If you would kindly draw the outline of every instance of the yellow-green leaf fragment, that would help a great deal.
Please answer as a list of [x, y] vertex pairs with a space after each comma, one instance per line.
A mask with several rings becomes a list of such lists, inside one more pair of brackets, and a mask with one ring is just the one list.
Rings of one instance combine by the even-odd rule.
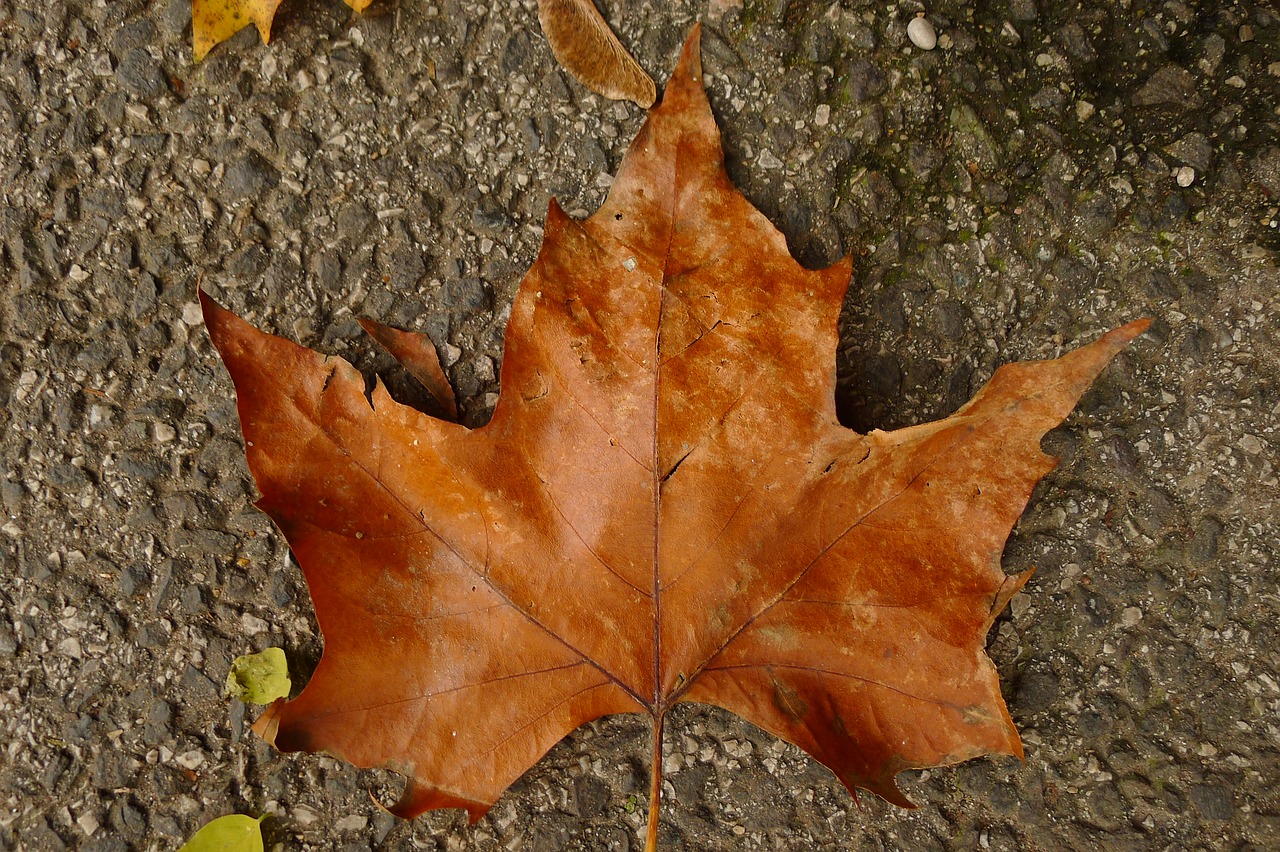
[[264, 852], [264, 843], [260, 826], [261, 818], [256, 819], [246, 815], [233, 814], [217, 818], [201, 827], [178, 852]]
[[284, 650], [271, 646], [260, 653], [237, 657], [232, 663], [227, 679], [226, 694], [246, 703], [264, 705], [289, 695], [291, 684]]

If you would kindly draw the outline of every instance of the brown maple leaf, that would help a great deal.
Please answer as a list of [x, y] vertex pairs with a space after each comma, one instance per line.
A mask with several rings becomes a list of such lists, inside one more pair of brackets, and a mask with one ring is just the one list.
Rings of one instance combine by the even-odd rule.
[[296, 699], [271, 706], [254, 729], [282, 750], [327, 751], [361, 767], [389, 766], [410, 779], [395, 812], [408, 817], [436, 807], [464, 807], [474, 821], [556, 742], [579, 725], [608, 713], [643, 712], [655, 720], [648, 843], [656, 844], [662, 719], [677, 701], [717, 704], [810, 753], [851, 789], [860, 786], [907, 807], [893, 777], [902, 769], [949, 764], [987, 753], [1022, 754], [982, 637], [1028, 575], [1006, 576], [999, 567], [1003, 544], [1038, 479], [1055, 465], [1038, 446], [1112, 357], [1147, 326], [1136, 321], [1056, 360], [1007, 365], [963, 408], [943, 420], [887, 433], [858, 434], [838, 424], [834, 407], [836, 322], [852, 268], [847, 259], [824, 271], [805, 271], [790, 257], [782, 235], [730, 185], [705, 94], [695, 28], [664, 97], [629, 150], [603, 208], [579, 223], [551, 203], [541, 252], [516, 297], [507, 331], [499, 400], [490, 423], [473, 431], [395, 403], [380, 384], [369, 394], [354, 367], [256, 330], [204, 297], [208, 329], [235, 382], [249, 463], [267, 512], [287, 537], [309, 584], [326, 647], [311, 681]]

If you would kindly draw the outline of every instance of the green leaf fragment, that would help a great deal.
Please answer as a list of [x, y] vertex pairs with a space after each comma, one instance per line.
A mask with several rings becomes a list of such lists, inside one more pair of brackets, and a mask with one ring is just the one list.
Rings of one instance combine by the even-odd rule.
[[201, 827], [178, 852], [264, 852], [264, 843], [260, 826], [261, 818], [256, 819], [246, 815], [233, 814], [217, 818]]
[[246, 703], [263, 705], [271, 703], [277, 699], [288, 696], [291, 686], [285, 654], [281, 648], [271, 646], [260, 653], [237, 657], [232, 663], [227, 679], [226, 694]]

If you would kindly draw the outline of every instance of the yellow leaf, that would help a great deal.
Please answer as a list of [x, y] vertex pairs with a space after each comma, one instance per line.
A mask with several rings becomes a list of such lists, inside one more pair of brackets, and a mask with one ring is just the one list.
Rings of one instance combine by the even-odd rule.
[[197, 831], [178, 852], [264, 852], [264, 844], [260, 828], [261, 818], [255, 819], [245, 815], [228, 815], [212, 820]]
[[[269, 43], [272, 20], [282, 0], [192, 0], [193, 18], [193, 49], [195, 62], [200, 62], [214, 46], [228, 39], [250, 24], [256, 25], [264, 43]], [[346, 4], [356, 12], [363, 12], [373, 0], [345, 0]]]
[[291, 685], [286, 659], [283, 650], [277, 647], [270, 647], [260, 653], [237, 657], [232, 663], [227, 679], [226, 694], [246, 703], [265, 705], [289, 695]]
[[228, 39], [250, 24], [256, 25], [264, 43], [269, 43], [271, 24], [281, 0], [193, 0], [193, 50], [196, 63], [201, 61], [213, 46]]

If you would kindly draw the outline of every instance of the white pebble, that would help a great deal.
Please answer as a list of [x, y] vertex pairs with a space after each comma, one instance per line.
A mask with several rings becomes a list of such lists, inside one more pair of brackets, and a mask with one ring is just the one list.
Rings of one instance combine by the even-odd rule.
[[768, 149], [763, 149], [757, 158], [757, 162], [760, 167], [766, 169], [783, 169], [784, 163]]
[[1192, 185], [1196, 177], [1196, 172], [1191, 166], [1182, 166], [1176, 172], [1176, 181], [1179, 186], [1184, 188]]
[[367, 827], [368, 821], [367, 817], [360, 815], [349, 815], [338, 820], [335, 824], [336, 830], [344, 832], [362, 831]]
[[937, 44], [937, 38], [935, 30], [931, 23], [924, 16], [919, 16], [912, 19], [907, 26], [907, 33], [910, 40], [916, 47], [922, 50], [933, 50]]
[[308, 827], [320, 819], [318, 812], [304, 805], [298, 805], [292, 812], [292, 816], [295, 822], [304, 828]]
[[77, 818], [76, 822], [79, 826], [86, 836], [92, 836], [100, 826], [99, 820], [97, 819], [96, 815], [91, 812], [86, 811]]

